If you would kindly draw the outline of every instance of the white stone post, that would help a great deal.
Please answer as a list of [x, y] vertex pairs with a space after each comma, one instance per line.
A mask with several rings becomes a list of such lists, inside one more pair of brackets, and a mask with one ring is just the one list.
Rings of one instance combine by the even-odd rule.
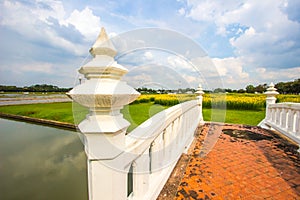
[[268, 87], [266, 92], [264, 93], [267, 97], [266, 98], [266, 117], [265, 117], [268, 121], [270, 117], [269, 115], [270, 115], [268, 107], [271, 104], [275, 104], [276, 102], [276, 95], [280, 93], [277, 92], [277, 89], [275, 88], [273, 83], [271, 83]]
[[200, 111], [201, 118], [200, 120], [200, 124], [204, 124], [204, 122], [202, 110], [203, 104], [202, 106], [203, 99], [203, 95], [205, 94], [204, 92], [201, 84], [199, 84], [197, 89], [196, 94], [198, 94], [197, 99], [198, 99], [198, 103]]
[[113, 45], [109, 39], [103, 27], [96, 41], [90, 50], [93, 57], [92, 60], [80, 68], [79, 72], [84, 75], [87, 80], [74, 88], [66, 94], [76, 102], [88, 108], [90, 112], [85, 119], [78, 126], [84, 137], [85, 141], [84, 143], [88, 161], [88, 177], [89, 199], [94, 200], [107, 199], [122, 200], [127, 198], [127, 173], [118, 168], [110, 166], [124, 150], [125, 146], [125, 134], [130, 123], [124, 119], [120, 111], [123, 107], [136, 99], [140, 94], [124, 82], [119, 79], [129, 71], [114, 60], [114, 58], [117, 53]]

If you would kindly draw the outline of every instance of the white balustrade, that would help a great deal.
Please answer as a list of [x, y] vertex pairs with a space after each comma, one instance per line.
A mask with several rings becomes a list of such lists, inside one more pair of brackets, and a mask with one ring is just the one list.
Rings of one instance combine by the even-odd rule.
[[298, 103], [278, 103], [276, 104], [272, 104], [267, 107], [269, 113], [271, 113], [272, 117], [268, 119], [266, 119], [265, 124], [273, 128], [289, 137], [290, 137], [299, 143], [300, 143], [300, 129], [299, 125], [300, 117], [300, 104]]
[[271, 83], [265, 94], [267, 95], [267, 100], [266, 98], [267, 103], [266, 108], [266, 115], [265, 119], [261, 122], [260, 121], [259, 126], [261, 126], [265, 128], [274, 129], [300, 144], [300, 103], [291, 103], [287, 102], [283, 103], [274, 103], [276, 102], [276, 98], [275, 97], [278, 93], [274, 87], [274, 84]]
[[202, 111], [202, 98], [203, 92], [200, 84], [197, 93], [198, 99], [182, 103], [167, 109], [155, 115], [143, 123], [130, 133], [126, 135], [126, 131], [129, 125], [120, 112], [123, 106], [128, 104], [136, 99], [140, 94], [131, 87], [121, 80], [122, 76], [127, 73], [127, 69], [117, 63], [114, 59], [117, 52], [103, 28], [98, 38], [90, 51], [93, 56], [93, 60], [80, 68], [79, 72], [84, 75], [87, 80], [74, 88], [66, 94], [76, 102], [90, 109], [90, 113], [87, 116], [78, 126], [84, 137], [84, 143], [88, 161], [88, 177], [89, 199], [95, 200], [106, 199], [124, 200], [127, 199], [156, 199], [168, 178], [180, 156], [188, 147], [191, 143], [194, 137], [194, 133], [199, 123], [203, 122]]
[[186, 150], [193, 140], [195, 131], [200, 122], [203, 122], [202, 113], [200, 113], [199, 100], [193, 100], [172, 107], [157, 114], [146, 121], [126, 136], [126, 150], [118, 159], [126, 160], [124, 167], [135, 163], [137, 170], [133, 175], [135, 184], [133, 194], [129, 196], [129, 199], [155, 199], [159, 194], [183, 151]]

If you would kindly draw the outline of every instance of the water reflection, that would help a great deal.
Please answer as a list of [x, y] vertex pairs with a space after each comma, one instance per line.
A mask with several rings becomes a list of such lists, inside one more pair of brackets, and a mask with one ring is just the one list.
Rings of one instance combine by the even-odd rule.
[[19, 122], [0, 119], [1, 130], [0, 133], [0, 199], [4, 200], [13, 199], [66, 199], [87, 199], [87, 187], [86, 164], [86, 159], [82, 144], [77, 134], [73, 132], [69, 131]]

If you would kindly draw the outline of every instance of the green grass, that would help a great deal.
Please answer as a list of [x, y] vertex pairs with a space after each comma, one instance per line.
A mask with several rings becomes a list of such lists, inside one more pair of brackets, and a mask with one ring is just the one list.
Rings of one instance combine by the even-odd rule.
[[[31, 117], [36, 118], [46, 119], [75, 124], [77, 124], [84, 119], [87, 113], [88, 113], [86, 109], [74, 104], [68, 102], [66, 103], [59, 103], [37, 104], [24, 105], [2, 106], [0, 108], [0, 112]], [[215, 109], [213, 110], [204, 108], [203, 111], [204, 120], [207, 121], [224, 122], [224, 117], [226, 114], [225, 123], [243, 124], [252, 125], [257, 125], [264, 117], [266, 111], [233, 110], [226, 110], [226, 113], [222, 110]], [[128, 131], [132, 130], [140, 124], [155, 114], [168, 107], [155, 104], [152, 102], [148, 103], [133, 104], [124, 107], [122, 111], [124, 118], [128, 120], [131, 124]], [[73, 116], [72, 108], [77, 113]]]
[[[238, 124], [243, 124], [256, 126], [259, 122], [263, 120], [265, 116], [265, 110], [260, 111], [242, 110], [229, 110], [212, 109], [214, 110], [210, 109], [203, 108], [203, 116], [205, 121], [223, 122], [227, 123]], [[225, 116], [225, 120], [224, 122], [224, 118]]]
[[131, 124], [129, 128], [128, 129], [129, 132], [148, 119], [157, 113], [167, 108], [166, 106], [162, 106], [157, 104], [151, 103], [142, 103], [140, 104], [134, 104], [126, 106], [124, 108], [122, 111], [123, 114], [125, 119], [129, 121]]
[[[56, 103], [38, 104], [20, 105], [4, 106], [0, 106], [0, 112], [5, 113], [43, 119], [53, 120], [57, 121], [70, 123], [75, 124], [79, 124], [79, 122], [83, 120], [88, 112], [86, 109], [77, 104], [73, 104], [69, 102], [64, 103]], [[164, 106], [158, 105], [151, 103], [144, 103], [142, 104], [136, 104], [125, 106], [122, 111], [124, 118], [128, 120], [132, 125], [127, 129], [130, 131], [149, 118], [155, 114], [168, 107]]]
[[52, 120], [63, 122], [72, 123], [74, 123], [72, 111], [72, 103], [68, 102], [66, 103], [57, 103], [35, 104], [23, 105], [1, 106], [0, 108], [0, 112], [17, 115], [26, 116], [34, 118], [38, 118]]

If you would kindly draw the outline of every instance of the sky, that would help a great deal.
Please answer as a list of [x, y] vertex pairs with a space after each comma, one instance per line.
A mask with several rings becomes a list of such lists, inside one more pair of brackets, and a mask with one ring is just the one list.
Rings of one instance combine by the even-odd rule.
[[[130, 71], [124, 79], [135, 87], [155, 85], [162, 88], [181, 87], [196, 87], [198, 83], [202, 83], [206, 89], [219, 87], [237, 89], [244, 88], [250, 84], [255, 85], [273, 82], [290, 81], [300, 78], [300, 0], [294, 0], [183, 0], [138, 0], [134, 1], [126, 0], [119, 1], [81, 0], [0, 0], [0, 85], [8, 85], [27, 86], [35, 84], [51, 84], [63, 87], [73, 87], [78, 78], [78, 69], [91, 58], [89, 50], [99, 34], [101, 27], [105, 27], [106, 31], [111, 38], [116, 38], [120, 35], [134, 35], [138, 29], [146, 30], [152, 28], [164, 30], [169, 33], [174, 32], [174, 40], [168, 40], [167, 49], [144, 49], [115, 59]], [[190, 58], [180, 52], [166, 51], [176, 47], [187, 46], [194, 43], [205, 52], [211, 63], [208, 67], [201, 57]], [[151, 34], [150, 30], [148, 36], [150, 40], [162, 42], [158, 34]], [[191, 64], [202, 66], [196, 70]], [[190, 52], [196, 50], [191, 47]]]

